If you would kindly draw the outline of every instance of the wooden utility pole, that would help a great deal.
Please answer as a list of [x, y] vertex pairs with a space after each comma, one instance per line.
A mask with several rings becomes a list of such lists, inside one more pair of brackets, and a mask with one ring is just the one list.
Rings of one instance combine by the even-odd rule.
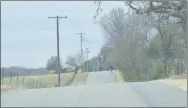
[[93, 64], [92, 62], [93, 66], [93, 73], [95, 71], [95, 67], [94, 69], [95, 63], [95, 58], [93, 56], [92, 60], [93, 58]]
[[89, 71], [89, 67], [88, 56], [89, 52], [90, 54], [89, 48], [86, 48], [87, 60], [86, 64], [87, 66], [86, 65], [87, 71], [88, 73]]
[[67, 16], [61, 17], [58, 16], [54, 17], [47, 17], [50, 18], [55, 18], [57, 22], [57, 59], [58, 57], [57, 64], [58, 78], [58, 86], [62, 85], [59, 83], [61, 82], [60, 75], [60, 60], [59, 47], [59, 19], [62, 18], [67, 18]]
[[81, 61], [81, 70], [83, 73], [83, 44], [82, 46], [83, 42], [84, 38], [83, 40], [83, 34], [86, 34], [84, 33], [75, 33], [80, 35], [80, 45], [81, 55], [81, 59], [80, 57]]

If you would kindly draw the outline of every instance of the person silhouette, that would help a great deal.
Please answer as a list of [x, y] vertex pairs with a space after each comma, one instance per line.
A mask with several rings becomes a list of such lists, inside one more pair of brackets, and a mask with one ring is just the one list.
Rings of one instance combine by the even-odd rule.
[[113, 70], [113, 66], [110, 66], [110, 72], [114, 71]]

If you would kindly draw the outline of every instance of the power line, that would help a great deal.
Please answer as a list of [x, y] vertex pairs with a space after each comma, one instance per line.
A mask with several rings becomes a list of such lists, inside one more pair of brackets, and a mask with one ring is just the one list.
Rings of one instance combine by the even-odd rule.
[[49, 19], [54, 18], [56, 19], [57, 23], [57, 59], [58, 57], [57, 64], [58, 78], [58, 85], [60, 88], [61, 83], [60, 85], [61, 80], [60, 77], [61, 79], [60, 74], [60, 60], [59, 47], [59, 19], [62, 18], [67, 18], [67, 16], [61, 17], [57, 16], [55, 17], [48, 17]]

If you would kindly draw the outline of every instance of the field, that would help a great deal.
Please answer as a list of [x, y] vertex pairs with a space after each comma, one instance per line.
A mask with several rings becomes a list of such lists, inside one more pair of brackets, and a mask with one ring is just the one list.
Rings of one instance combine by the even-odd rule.
[[[7, 88], [12, 89], [16, 89], [20, 88], [24, 89], [37, 88], [54, 87], [57, 83], [57, 78], [58, 80], [57, 74], [49, 74], [51, 75], [46, 75], [30, 76], [18, 76], [17, 78], [17, 76], [10, 78], [12, 77], [7, 77], [1, 78], [1, 89]], [[64, 85], [70, 80], [74, 73], [72, 72], [68, 73], [65, 73], [61, 74], [61, 85], [62, 85], [66, 86]]]

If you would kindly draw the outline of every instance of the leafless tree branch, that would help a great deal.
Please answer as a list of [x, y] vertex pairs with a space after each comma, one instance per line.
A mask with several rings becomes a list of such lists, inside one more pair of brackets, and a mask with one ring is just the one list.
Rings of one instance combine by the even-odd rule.
[[[182, 4], [178, 2], [176, 3], [171, 1], [163, 0], [150, 0], [150, 1], [148, 0], [149, 4], [149, 7], [147, 8], [139, 9], [133, 6], [132, 3], [135, 0], [128, 0], [127, 3], [128, 1], [128, 6], [132, 9], [136, 11], [137, 14], [141, 14], [153, 12], [156, 13], [164, 13], [169, 15], [170, 16], [176, 17], [181, 19], [184, 20], [185, 18], [183, 14], [178, 11], [178, 10], [182, 10], [183, 4]], [[154, 5], [155, 2], [160, 2], [160, 5]], [[142, 1], [145, 2], [147, 1]]]
[[101, 5], [101, 1], [94, 1], [95, 5], [96, 3], [97, 5], [96, 15], [93, 16], [94, 21], [95, 19], [94, 23], [96, 23], [96, 17], [99, 16], [99, 11], [102, 11]]

